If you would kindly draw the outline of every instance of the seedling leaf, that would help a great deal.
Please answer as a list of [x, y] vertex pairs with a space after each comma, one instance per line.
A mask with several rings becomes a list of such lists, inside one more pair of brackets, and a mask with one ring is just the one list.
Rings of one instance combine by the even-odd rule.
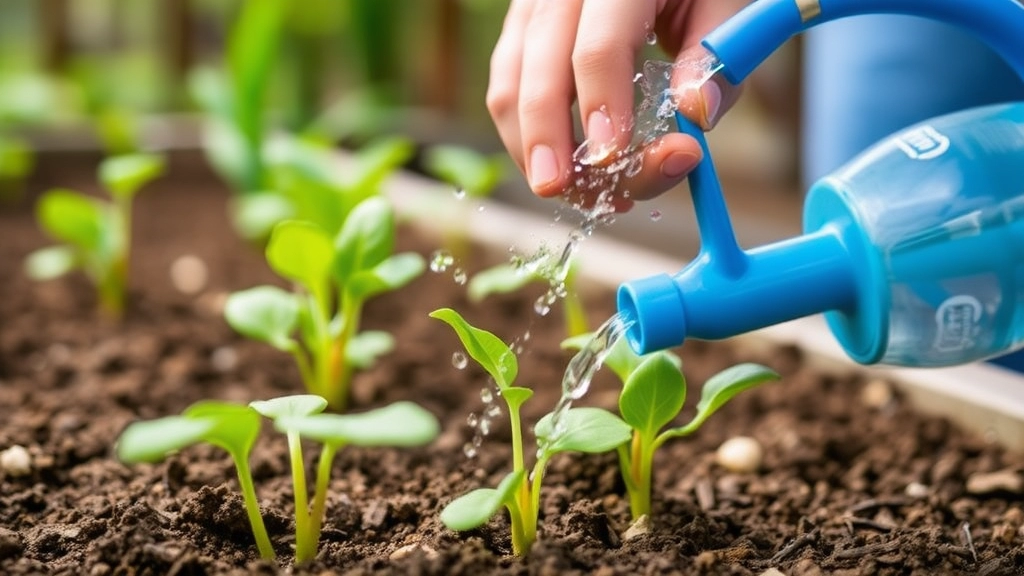
[[200, 401], [187, 408], [183, 414], [187, 418], [199, 420], [211, 420], [215, 421], [215, 426], [204, 435], [203, 440], [220, 447], [237, 457], [244, 457], [249, 454], [258, 437], [260, 429], [260, 415], [250, 407], [242, 405], [218, 401]]
[[64, 189], [54, 189], [44, 193], [37, 207], [39, 222], [46, 231], [57, 240], [65, 242], [90, 252], [98, 252], [102, 247], [107, 216], [107, 209], [101, 202], [73, 191]]
[[251, 194], [235, 197], [233, 201], [232, 219], [235, 227], [244, 238], [251, 239], [262, 239], [268, 236], [276, 224], [294, 216], [295, 208], [289, 200], [281, 195], [273, 192], [257, 192]]
[[442, 511], [440, 517], [443, 523], [449, 528], [456, 531], [464, 531], [478, 527], [486, 523], [499, 509], [505, 502], [512, 502], [513, 494], [525, 477], [525, 472], [521, 470], [507, 474], [495, 489], [486, 488], [474, 490], [450, 502]]
[[261, 286], [230, 294], [225, 304], [224, 315], [230, 326], [244, 336], [267, 343], [280, 350], [289, 351], [294, 348], [295, 344], [291, 336], [297, 325], [300, 314], [300, 304], [292, 293], [273, 286]]
[[333, 269], [334, 277], [343, 286], [354, 273], [375, 267], [386, 259], [392, 253], [395, 234], [394, 214], [387, 200], [382, 197], [373, 197], [359, 203], [348, 215], [334, 243], [337, 254]]
[[404, 286], [420, 275], [425, 269], [426, 265], [422, 256], [415, 253], [410, 252], [391, 256], [371, 269], [358, 272], [349, 277], [346, 287], [352, 297], [364, 300], [381, 293], [396, 290]]
[[663, 427], [678, 415], [684, 404], [686, 395], [685, 379], [682, 374], [665, 353], [656, 353], [646, 358], [630, 375], [625, 383], [619, 399], [619, 409], [624, 421], [639, 432], [651, 438]]
[[310, 394], [302, 394], [280, 397], [268, 400], [259, 400], [250, 402], [249, 406], [262, 415], [273, 420], [286, 417], [303, 417], [322, 412], [327, 406], [327, 401], [322, 397]]
[[203, 440], [206, 434], [217, 426], [216, 420], [209, 418], [195, 419], [182, 416], [170, 416], [154, 420], [134, 422], [128, 425], [122, 433], [117, 443], [117, 455], [120, 460], [127, 463], [142, 462], [158, 462], [164, 459], [168, 453], [176, 451]]
[[537, 278], [536, 276], [509, 263], [497, 265], [475, 274], [467, 286], [467, 295], [471, 302], [479, 302], [492, 294], [513, 293]]
[[162, 156], [155, 154], [140, 153], [118, 156], [106, 159], [99, 166], [99, 179], [114, 197], [125, 200], [133, 197], [144, 185], [157, 177], [164, 171], [165, 161]]
[[370, 367], [378, 357], [390, 352], [394, 349], [394, 339], [392, 335], [383, 331], [364, 331], [353, 337], [348, 343], [345, 350], [346, 359], [355, 367], [361, 369]]
[[765, 382], [778, 379], [780, 375], [768, 368], [754, 363], [743, 363], [728, 368], [711, 377], [705, 384], [702, 391], [701, 399], [696, 407], [697, 413], [693, 420], [683, 427], [671, 430], [673, 436], [680, 436], [690, 434], [701, 426], [704, 421], [730, 400], [742, 391], [752, 388]]
[[298, 282], [312, 291], [319, 289], [327, 279], [331, 262], [334, 256], [334, 249], [328, 236], [320, 228], [303, 221], [292, 220], [279, 223], [274, 227], [266, 251], [266, 258], [272, 269], [281, 276]]
[[503, 392], [512, 385], [517, 375], [518, 367], [516, 356], [508, 346], [492, 333], [471, 326], [457, 311], [447, 308], [431, 311], [430, 316], [448, 323], [454, 329], [469, 355], [484, 368], [492, 377]]
[[510, 386], [501, 390], [501, 394], [505, 398], [507, 403], [513, 411], [517, 410], [534, 394], [533, 390], [525, 387]]
[[366, 447], [412, 447], [424, 445], [436, 437], [440, 428], [437, 419], [429, 412], [414, 403], [401, 401], [382, 408], [358, 414], [317, 414], [301, 417], [283, 417], [276, 420], [275, 425], [280, 431], [293, 431], [323, 443], [338, 446], [349, 444]]
[[466, 192], [475, 197], [487, 196], [499, 182], [503, 175], [504, 166], [496, 157], [488, 157], [472, 149], [459, 146], [439, 145], [427, 149], [424, 160], [425, 169], [432, 174], [451, 184], [462, 187]]
[[569, 409], [563, 417], [564, 431], [552, 439], [552, 415], [548, 414], [539, 421], [535, 427], [535, 434], [544, 446], [545, 454], [550, 455], [561, 452], [570, 452], [599, 453], [609, 451], [630, 440], [632, 431], [629, 425], [617, 416], [603, 409], [591, 407]]
[[78, 263], [75, 251], [66, 245], [56, 245], [34, 251], [27, 256], [25, 263], [25, 270], [28, 276], [36, 280], [47, 280], [59, 277], [75, 269]]

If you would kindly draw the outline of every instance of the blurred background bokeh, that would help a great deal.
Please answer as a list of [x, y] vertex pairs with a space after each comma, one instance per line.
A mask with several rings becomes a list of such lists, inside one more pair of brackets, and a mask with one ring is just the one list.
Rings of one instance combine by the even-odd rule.
[[[509, 0], [288, 0], [281, 9], [253, 16], [243, 0], [4, 0], [0, 5], [0, 175], [31, 171], [33, 150], [94, 146], [112, 153], [141, 148], [199, 145], [199, 116], [217, 106], [216, 92], [209, 77], [263, 60], [267, 70], [266, 88], [251, 104], [260, 106], [268, 130], [280, 129], [316, 135], [339, 146], [356, 146], [370, 137], [393, 133], [411, 138], [419, 147], [454, 143], [493, 155], [503, 151], [484, 106], [491, 50], [499, 34]], [[710, 137], [741, 240], [750, 245], [789, 235], [799, 222], [800, 189], [796, 181], [799, 96], [799, 45], [793, 42], [756, 71], [740, 104]], [[658, 201], [659, 225], [652, 226], [643, 209], [618, 231], [623, 237], [669, 251], [695, 238], [686, 193], [674, 191]], [[529, 207], [545, 206], [532, 198], [514, 168], [496, 193], [499, 199]], [[246, 43], [232, 40], [232, 32], [245, 25], [256, 31]], [[665, 58], [655, 47], [644, 58]], [[239, 50], [247, 53], [247, 62], [236, 62]]]

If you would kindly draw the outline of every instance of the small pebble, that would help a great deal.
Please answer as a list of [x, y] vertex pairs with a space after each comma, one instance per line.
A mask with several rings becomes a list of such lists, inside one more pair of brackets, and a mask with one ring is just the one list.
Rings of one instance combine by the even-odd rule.
[[999, 471], [983, 473], [976, 473], [969, 476], [966, 481], [966, 491], [971, 494], [987, 494], [1002, 491], [1017, 494], [1024, 493], [1024, 478], [1013, 469], [1007, 469]]
[[433, 548], [423, 544], [413, 543], [401, 547], [397, 549], [388, 556], [391, 561], [399, 561], [407, 558], [418, 552], [422, 553], [426, 559], [431, 560], [438, 558], [439, 556], [438, 552]]
[[219, 372], [224, 373], [233, 371], [238, 366], [238, 355], [234, 348], [230, 346], [222, 346], [215, 349], [211, 354], [210, 360], [213, 368]]
[[12, 477], [19, 477], [28, 475], [31, 471], [32, 459], [29, 453], [23, 446], [17, 445], [13, 445], [0, 453], [0, 468], [8, 475]]
[[763, 450], [760, 443], [754, 438], [743, 436], [738, 436], [728, 440], [719, 447], [716, 453], [716, 462], [724, 468], [734, 473], [747, 473], [754, 472], [760, 468], [763, 457]]
[[759, 576], [786, 576], [785, 574], [776, 568], [772, 567], [762, 572]]
[[907, 496], [916, 499], [928, 497], [930, 490], [927, 485], [917, 482], [911, 482], [906, 486], [904, 491]]
[[875, 379], [866, 383], [861, 392], [861, 400], [865, 406], [874, 409], [882, 409], [889, 405], [894, 399], [894, 394], [892, 386], [889, 382], [881, 379]]
[[195, 295], [202, 291], [207, 285], [209, 275], [207, 266], [203, 260], [194, 255], [183, 255], [174, 260], [170, 267], [170, 275], [172, 283], [177, 290], [187, 295]]
[[622, 541], [628, 541], [649, 533], [651, 528], [649, 515], [644, 514], [631, 524], [622, 536]]

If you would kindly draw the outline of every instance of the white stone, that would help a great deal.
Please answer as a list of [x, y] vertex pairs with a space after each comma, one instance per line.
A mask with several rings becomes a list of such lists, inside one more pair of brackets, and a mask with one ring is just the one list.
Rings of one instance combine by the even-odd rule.
[[875, 379], [866, 383], [861, 392], [861, 401], [868, 407], [874, 409], [882, 409], [889, 405], [894, 399], [894, 392], [891, 384], [885, 380], [879, 379]]
[[726, 441], [719, 447], [716, 453], [716, 462], [727, 470], [736, 473], [749, 473], [757, 471], [761, 465], [763, 457], [763, 450], [761, 444], [754, 438], [743, 436], [737, 436]]
[[927, 497], [931, 491], [928, 486], [918, 482], [910, 482], [905, 488], [905, 494], [909, 497], [917, 499]]
[[189, 254], [178, 257], [170, 266], [170, 275], [172, 283], [177, 290], [187, 295], [195, 295], [202, 291], [207, 285], [209, 275], [207, 266], [203, 260], [194, 255]]
[[429, 560], [436, 559], [439, 555], [437, 551], [431, 547], [423, 544], [415, 543], [411, 543], [403, 546], [397, 549], [388, 556], [391, 561], [397, 561], [402, 560], [411, 556], [418, 551], [424, 554], [425, 558]]
[[13, 445], [0, 453], [0, 468], [8, 475], [14, 477], [26, 476], [31, 472], [32, 460], [31, 456], [25, 448], [19, 445]]

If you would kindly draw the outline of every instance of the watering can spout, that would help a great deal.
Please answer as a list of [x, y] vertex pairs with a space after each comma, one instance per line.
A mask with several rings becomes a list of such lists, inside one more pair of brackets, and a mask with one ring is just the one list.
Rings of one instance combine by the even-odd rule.
[[832, 310], [852, 310], [857, 304], [856, 268], [846, 247], [840, 228], [830, 227], [816, 232], [762, 247], [745, 253], [747, 264], [739, 277], [726, 274], [713, 256], [705, 253], [675, 275], [662, 274], [622, 284], [618, 292], [618, 309], [628, 326], [625, 336], [633, 349], [642, 354], [678, 345], [688, 338], [721, 339], [809, 315]]

